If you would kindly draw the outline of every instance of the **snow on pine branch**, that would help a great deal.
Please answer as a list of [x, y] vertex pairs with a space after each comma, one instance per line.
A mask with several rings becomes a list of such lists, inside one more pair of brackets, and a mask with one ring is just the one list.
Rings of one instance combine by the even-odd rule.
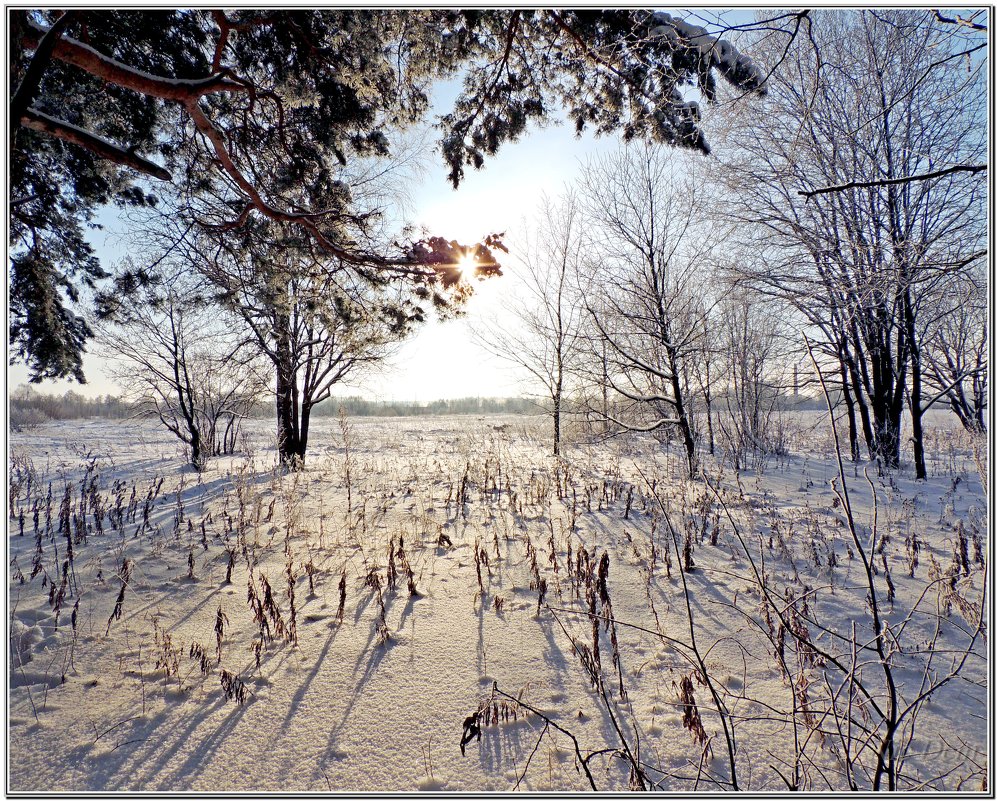
[[764, 93], [765, 75], [748, 56], [742, 54], [732, 43], [709, 34], [705, 28], [687, 22], [664, 12], [655, 12], [650, 19], [654, 26], [649, 32], [651, 37], [663, 37], [676, 47], [684, 46], [697, 51], [702, 59], [708, 59], [709, 66], [716, 68], [726, 79], [738, 87]]

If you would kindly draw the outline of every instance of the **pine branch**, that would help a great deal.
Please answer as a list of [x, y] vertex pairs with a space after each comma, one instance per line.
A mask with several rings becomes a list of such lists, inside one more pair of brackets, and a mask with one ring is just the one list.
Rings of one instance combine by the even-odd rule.
[[136, 154], [130, 150], [122, 148], [96, 135], [58, 119], [49, 116], [35, 109], [27, 109], [20, 117], [20, 126], [44, 133], [74, 144], [92, 152], [100, 157], [167, 182], [172, 180], [172, 174], [161, 166]]
[[[63, 36], [54, 43], [52, 54], [56, 59], [72, 65], [108, 82], [159, 99], [182, 102], [208, 94], [223, 91], [247, 92], [252, 88], [247, 83], [234, 79], [224, 70], [205, 78], [193, 79], [164, 78], [127, 65], [98, 51], [92, 47], [72, 38]], [[24, 37], [25, 45], [38, 49], [50, 30], [30, 22]]]
[[9, 111], [10, 117], [10, 135], [13, 142], [21, 117], [27, 112], [37, 93], [45, 69], [51, 60], [54, 47], [68, 25], [75, 19], [77, 11], [65, 11], [40, 39], [22, 80], [11, 100]]

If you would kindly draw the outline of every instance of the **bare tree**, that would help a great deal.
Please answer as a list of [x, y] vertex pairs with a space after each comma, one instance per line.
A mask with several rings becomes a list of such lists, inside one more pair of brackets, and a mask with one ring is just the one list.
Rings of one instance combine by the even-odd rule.
[[936, 301], [937, 306], [926, 314], [923, 352], [925, 381], [931, 394], [920, 408], [922, 412], [941, 400], [954, 413], [967, 431], [982, 434], [986, 431], [985, 416], [988, 392], [988, 338], [986, 281], [983, 276], [968, 273], [955, 275]]
[[706, 330], [706, 307], [701, 294], [712, 238], [701, 223], [697, 202], [700, 192], [694, 180], [683, 181], [679, 172], [684, 164], [677, 155], [647, 144], [633, 144], [617, 153], [591, 162], [582, 173], [581, 192], [593, 242], [584, 301], [600, 340], [605, 344], [608, 366], [606, 382], [620, 402], [620, 410], [602, 410], [604, 418], [620, 428], [633, 431], [674, 430], [683, 444], [690, 476], [697, 475], [696, 431], [690, 381], [690, 364], [702, 352]]
[[116, 290], [97, 298], [102, 317], [97, 325], [99, 347], [118, 364], [112, 372], [141, 413], [153, 413], [186, 447], [191, 465], [202, 471], [210, 457], [234, 452], [240, 422], [259, 398], [264, 385], [250, 359], [245, 358], [229, 326], [225, 326], [197, 283], [183, 270], [134, 284], [127, 269]]
[[714, 348], [720, 352], [715, 360], [713, 378], [703, 382], [704, 392], [719, 393], [727, 414], [718, 415], [718, 423], [727, 452], [737, 469], [744, 467], [750, 456], [763, 457], [779, 449], [774, 421], [786, 382], [782, 370], [786, 363], [783, 333], [770, 305], [762, 304], [746, 287], [723, 287], [723, 295], [717, 306], [713, 326]]
[[[791, 302], [821, 339], [820, 351], [840, 361], [840, 387], [848, 405], [853, 455], [857, 456], [857, 432], [860, 428], [871, 456], [887, 468], [899, 465], [903, 411], [922, 408], [922, 341], [917, 316], [940, 273], [959, 270], [982, 253], [984, 184], [972, 171], [936, 170], [937, 165], [977, 163], [985, 153], [982, 69], [963, 48], [958, 51], [969, 62], [968, 76], [951, 47], [962, 45], [926, 11], [892, 11], [846, 14], [828, 12], [812, 16], [811, 45], [797, 40], [773, 77], [761, 109], [768, 124], [743, 126], [736, 133], [738, 151], [726, 161], [737, 179], [737, 197], [727, 210], [745, 228], [762, 228], [772, 257], [762, 269], [747, 272], [759, 290]], [[917, 476], [925, 477], [920, 413], [915, 413], [913, 437]], [[814, 192], [829, 185], [841, 191]]]
[[[301, 466], [306, 455], [312, 409], [331, 395], [332, 386], [374, 365], [432, 311], [439, 316], [456, 313], [473, 291], [469, 279], [502, 273], [490, 248], [505, 249], [499, 237], [488, 236], [484, 243], [466, 248], [436, 236], [412, 242], [409, 230], [402, 234], [407, 244], [396, 241], [399, 214], [409, 202], [408, 187], [421, 168], [420, 150], [423, 140], [415, 136], [403, 138], [401, 149], [393, 155], [357, 158], [326, 177], [351, 186], [351, 200], [374, 210], [352, 221], [350, 246], [375, 253], [402, 249], [423, 267], [410, 272], [389, 271], [332, 256], [294, 222], [251, 217], [231, 226], [232, 198], [224, 192], [169, 199], [134, 214], [143, 245], [163, 258], [181, 261], [204, 282], [208, 296], [233, 320], [245, 345], [267, 365], [274, 396], [278, 456], [282, 465]], [[435, 277], [427, 281], [422, 268], [430, 270]]]
[[505, 301], [503, 312], [506, 318], [476, 328], [475, 335], [480, 343], [494, 354], [523, 368], [544, 391], [551, 403], [553, 456], [560, 456], [564, 405], [570, 379], [578, 358], [583, 310], [577, 294], [577, 277], [584, 251], [581, 211], [577, 196], [569, 191], [558, 200], [543, 199], [536, 215], [534, 229], [526, 234], [520, 267], [511, 271], [518, 280], [523, 292]]
[[394, 290], [389, 283], [340, 269], [338, 264], [285, 241], [267, 241], [261, 237], [237, 247], [215, 247], [211, 253], [203, 253], [197, 267], [215, 289], [222, 307], [239, 319], [251, 347], [272, 369], [277, 426], [278, 455], [281, 463], [299, 468], [305, 460], [312, 409], [331, 395], [331, 388], [349, 376], [355, 376], [387, 356], [393, 343], [399, 341], [422, 316], [422, 309]]

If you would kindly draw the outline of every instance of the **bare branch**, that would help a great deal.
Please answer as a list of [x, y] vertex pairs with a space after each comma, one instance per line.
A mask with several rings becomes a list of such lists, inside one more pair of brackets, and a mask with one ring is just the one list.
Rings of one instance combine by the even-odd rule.
[[987, 31], [989, 26], [975, 22], [973, 18], [967, 19], [957, 15], [953, 18], [944, 16], [939, 9], [933, 9], [934, 16], [937, 21], [947, 24], [955, 24], [967, 27], [976, 31]]
[[888, 179], [881, 179], [869, 181], [855, 181], [810, 191], [800, 190], [798, 194], [807, 198], [826, 193], [839, 192], [854, 188], [867, 188], [898, 185], [921, 181], [929, 180], [961, 172], [967, 172], [973, 174], [979, 173], [989, 169], [987, 164], [981, 165], [957, 165], [939, 170], [910, 176]]

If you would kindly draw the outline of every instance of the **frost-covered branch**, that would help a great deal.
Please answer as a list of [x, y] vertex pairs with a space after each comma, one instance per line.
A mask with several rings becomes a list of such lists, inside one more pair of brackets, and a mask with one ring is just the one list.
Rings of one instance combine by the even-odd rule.
[[945, 16], [941, 13], [940, 9], [933, 9], [933, 13], [936, 20], [942, 23], [949, 24], [954, 24], [966, 27], [976, 31], [984, 32], [988, 31], [988, 26], [974, 21], [979, 12], [975, 13], [968, 19], [956, 14], [954, 18]]
[[56, 119], [35, 109], [27, 109], [20, 117], [21, 126], [50, 135], [84, 148], [107, 160], [130, 168], [163, 181], [172, 181], [172, 174], [163, 167], [138, 155], [132, 150], [122, 148], [96, 135], [64, 121]]
[[829, 193], [840, 192], [855, 188], [864, 188], [883, 187], [907, 184], [920, 181], [930, 180], [952, 174], [963, 172], [975, 174], [988, 170], [988, 164], [980, 165], [957, 165], [939, 170], [904, 177], [880, 179], [867, 181], [854, 181], [813, 190], [799, 190], [798, 194], [807, 198]]
[[[191, 99], [218, 92], [246, 92], [250, 90], [249, 83], [234, 78], [229, 72], [224, 70], [204, 78], [186, 79], [158, 76], [128, 65], [101, 53], [91, 46], [70, 37], [62, 36], [53, 46], [53, 57], [65, 63], [70, 64], [110, 83], [159, 99], [183, 103]], [[49, 29], [29, 21], [24, 43], [30, 47], [38, 47]]]

